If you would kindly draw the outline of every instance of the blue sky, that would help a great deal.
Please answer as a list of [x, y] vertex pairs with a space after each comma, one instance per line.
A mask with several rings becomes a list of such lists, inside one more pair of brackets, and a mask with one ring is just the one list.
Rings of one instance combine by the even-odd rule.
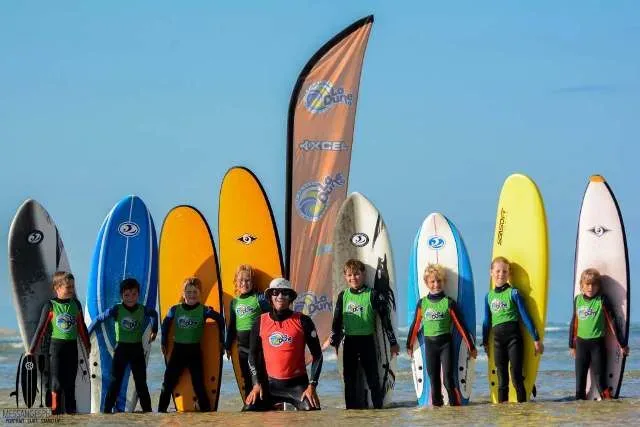
[[[284, 223], [286, 114], [291, 91], [302, 66], [323, 43], [352, 22], [373, 12], [375, 19], [362, 74], [349, 190], [365, 193], [383, 213], [391, 233], [401, 300], [406, 286], [408, 258], [412, 240], [424, 217], [434, 210], [446, 214], [461, 230], [471, 255], [479, 303], [486, 290], [497, 199], [503, 180], [514, 171], [528, 174], [538, 183], [546, 203], [551, 247], [549, 321], [567, 322], [570, 318], [575, 237], [580, 203], [589, 174], [600, 173], [607, 178], [619, 201], [626, 224], [632, 275], [640, 265], [640, 202], [637, 191], [640, 172], [633, 159], [638, 157], [640, 95], [640, 6], [637, 2], [545, 1], [524, 5], [519, 2], [408, 2], [356, 1], [192, 2], [179, 4], [167, 1], [60, 4], [10, 1], [0, 3], [0, 240], [6, 241], [10, 222], [20, 202], [31, 196], [45, 205], [59, 226], [84, 300], [89, 264], [98, 228], [111, 206], [126, 194], [137, 193], [147, 202], [158, 227], [172, 206], [188, 202], [203, 211], [217, 236], [218, 190], [225, 171], [234, 164], [253, 168], [267, 189], [283, 237]], [[6, 262], [1, 262], [0, 273], [0, 327], [16, 328]], [[632, 292], [632, 307], [640, 305], [640, 292]], [[5, 243], [0, 246], [0, 259], [7, 259]]]

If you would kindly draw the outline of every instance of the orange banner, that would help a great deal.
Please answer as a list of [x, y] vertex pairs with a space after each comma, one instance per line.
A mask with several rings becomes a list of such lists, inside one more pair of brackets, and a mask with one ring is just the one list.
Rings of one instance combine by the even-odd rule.
[[332, 260], [332, 238], [338, 210], [346, 197], [350, 166], [357, 101], [363, 58], [373, 21], [373, 16], [368, 16], [352, 24], [324, 45], [309, 61], [303, 69], [294, 88], [289, 108], [287, 144], [287, 183], [286, 244], [287, 264], [285, 270], [299, 295], [293, 309], [311, 316], [315, 323], [322, 344], [330, 334], [333, 305], [331, 276]]

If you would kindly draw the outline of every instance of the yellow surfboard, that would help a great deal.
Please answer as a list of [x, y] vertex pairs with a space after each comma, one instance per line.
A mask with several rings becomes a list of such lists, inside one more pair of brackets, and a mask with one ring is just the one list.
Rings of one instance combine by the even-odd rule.
[[[216, 253], [212, 237], [206, 221], [200, 212], [191, 206], [178, 206], [171, 210], [165, 218], [161, 232], [159, 248], [159, 307], [161, 319], [165, 318], [171, 306], [180, 304], [183, 290], [182, 286], [185, 279], [192, 276], [199, 278], [202, 282], [201, 302], [221, 314], [221, 293]], [[219, 398], [223, 348], [218, 327], [212, 320], [207, 319], [201, 343], [204, 381], [212, 410], [216, 410]], [[190, 372], [185, 368], [173, 393], [176, 411], [197, 411], [196, 398], [192, 385]], [[173, 347], [173, 325], [169, 332], [168, 348], [165, 360], [170, 355]]]
[[[507, 178], [502, 188], [498, 205], [494, 238], [492, 259], [501, 255], [510, 261], [510, 284], [518, 289], [525, 302], [526, 307], [540, 336], [543, 341], [546, 320], [548, 285], [548, 242], [546, 217], [542, 197], [536, 185], [529, 177], [519, 174], [513, 174]], [[533, 393], [541, 355], [535, 356], [532, 337], [521, 323], [524, 348], [523, 376], [528, 400]], [[498, 382], [493, 351], [493, 333], [491, 333], [489, 344], [489, 381], [492, 403], [498, 403]], [[517, 402], [515, 390], [510, 380], [509, 402]], [[495, 284], [490, 283], [492, 289]]]
[[[261, 292], [265, 291], [273, 277], [283, 277], [282, 258], [276, 224], [265, 192], [255, 175], [248, 169], [241, 167], [234, 167], [227, 172], [223, 180], [219, 197], [219, 238], [220, 260], [225, 318], [229, 319], [229, 310], [231, 301], [236, 295], [234, 278], [237, 267], [241, 264], [250, 264], [254, 271], [254, 288]], [[248, 391], [243, 389], [243, 380], [240, 368], [237, 343], [232, 346], [232, 361], [241, 397], [243, 402]]]

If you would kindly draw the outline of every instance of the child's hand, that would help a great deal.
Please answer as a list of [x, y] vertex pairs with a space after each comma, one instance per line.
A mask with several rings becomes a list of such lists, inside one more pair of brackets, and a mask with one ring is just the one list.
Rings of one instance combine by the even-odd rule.
[[630, 354], [630, 350], [629, 346], [626, 346], [622, 348], [622, 352], [624, 356], [628, 356]]
[[398, 344], [392, 345], [390, 351], [392, 355], [398, 356], [400, 352], [400, 348]]
[[229, 360], [231, 359], [231, 351], [229, 350], [225, 350], [226, 356], [228, 361]]
[[483, 348], [486, 354], [489, 355], [489, 345], [487, 344], [483, 344]]
[[166, 347], [165, 345], [161, 345], [161, 351], [163, 355], [166, 355]]
[[570, 356], [575, 359], [576, 355], [576, 351], [575, 348], [570, 348], [569, 351]]
[[474, 348], [472, 348], [469, 354], [472, 359], [476, 359], [477, 358], [477, 354], [478, 354], [477, 350], [474, 346]]
[[407, 353], [410, 359], [411, 357], [412, 359], [413, 349], [412, 347], [407, 347]]
[[540, 341], [534, 341], [534, 355], [542, 355], [544, 351], [544, 346], [542, 342]]
[[258, 397], [259, 397], [261, 401], [263, 397], [263, 393], [262, 388], [260, 384], [256, 384], [251, 391], [247, 396], [245, 400], [246, 405], [251, 405], [255, 403], [256, 402]]
[[153, 342], [156, 338], [157, 334], [157, 332], [151, 332], [150, 336], [149, 343]]

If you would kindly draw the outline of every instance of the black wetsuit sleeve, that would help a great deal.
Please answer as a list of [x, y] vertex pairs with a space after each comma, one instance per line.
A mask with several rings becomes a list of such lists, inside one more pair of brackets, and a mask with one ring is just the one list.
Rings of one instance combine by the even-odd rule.
[[52, 306], [50, 301], [47, 301], [43, 306], [40, 318], [36, 331], [31, 340], [29, 352], [32, 353], [36, 350], [39, 345], [45, 334], [50, 334], [50, 323], [52, 311]]
[[406, 342], [407, 349], [412, 349], [418, 334], [421, 326], [422, 312], [421, 304], [422, 306], [422, 299], [419, 299], [417, 303], [413, 320], [411, 324], [407, 338], [407, 344]]
[[603, 308], [605, 311], [605, 316], [608, 316], [607, 320], [609, 321], [611, 325], [616, 338], [621, 348], [627, 346], [627, 337], [625, 337], [623, 332], [620, 327], [618, 320], [615, 315], [615, 312], [608, 298], [604, 294], [602, 297]]
[[450, 314], [452, 318], [454, 325], [462, 337], [466, 344], [469, 351], [475, 350], [475, 345], [474, 340], [469, 330], [465, 329], [464, 319], [458, 308], [456, 303], [452, 298], [447, 297], [449, 301], [449, 306]]
[[323, 358], [322, 350], [315, 326], [311, 318], [305, 315], [301, 315], [301, 321], [303, 328], [305, 337], [305, 341], [309, 349], [312, 356], [311, 372], [310, 379], [311, 383], [317, 384], [322, 370]]
[[252, 382], [255, 387], [259, 382], [259, 378], [264, 378], [264, 372], [262, 372], [263, 364], [257, 363], [263, 357], [262, 352], [262, 345], [260, 337], [260, 320], [258, 319], [254, 324], [251, 330], [250, 337], [250, 348], [248, 360], [248, 363], [252, 378]]
[[227, 351], [231, 351], [231, 346], [236, 338], [237, 333], [236, 328], [235, 300], [230, 301], [229, 316], [229, 322], [227, 326], [226, 335], [225, 345], [224, 346]]
[[384, 330], [388, 340], [391, 346], [397, 345], [397, 340], [395, 334], [393, 330], [393, 326], [391, 322], [390, 314], [389, 305], [383, 297], [381, 293], [373, 289], [371, 293], [371, 303], [374, 309], [378, 314], [380, 318], [382, 326]]
[[575, 348], [575, 342], [577, 334], [577, 322], [576, 309], [576, 305], [577, 295], [574, 299], [573, 304], [573, 310], [571, 321], [569, 325], [569, 348], [571, 349]]
[[343, 337], [343, 320], [342, 316], [343, 308], [343, 296], [345, 291], [341, 291], [339, 294], [335, 305], [330, 338], [330, 345], [337, 348], [340, 344]]
[[78, 310], [77, 315], [77, 328], [78, 334], [84, 345], [85, 349], [90, 350], [90, 343], [88, 331], [84, 318], [81, 303], [76, 297], [74, 300], [76, 304]]
[[175, 315], [176, 306], [174, 304], [169, 310], [167, 314], [163, 320], [161, 326], [161, 346], [166, 347], [168, 340], [168, 336], [170, 327]]

